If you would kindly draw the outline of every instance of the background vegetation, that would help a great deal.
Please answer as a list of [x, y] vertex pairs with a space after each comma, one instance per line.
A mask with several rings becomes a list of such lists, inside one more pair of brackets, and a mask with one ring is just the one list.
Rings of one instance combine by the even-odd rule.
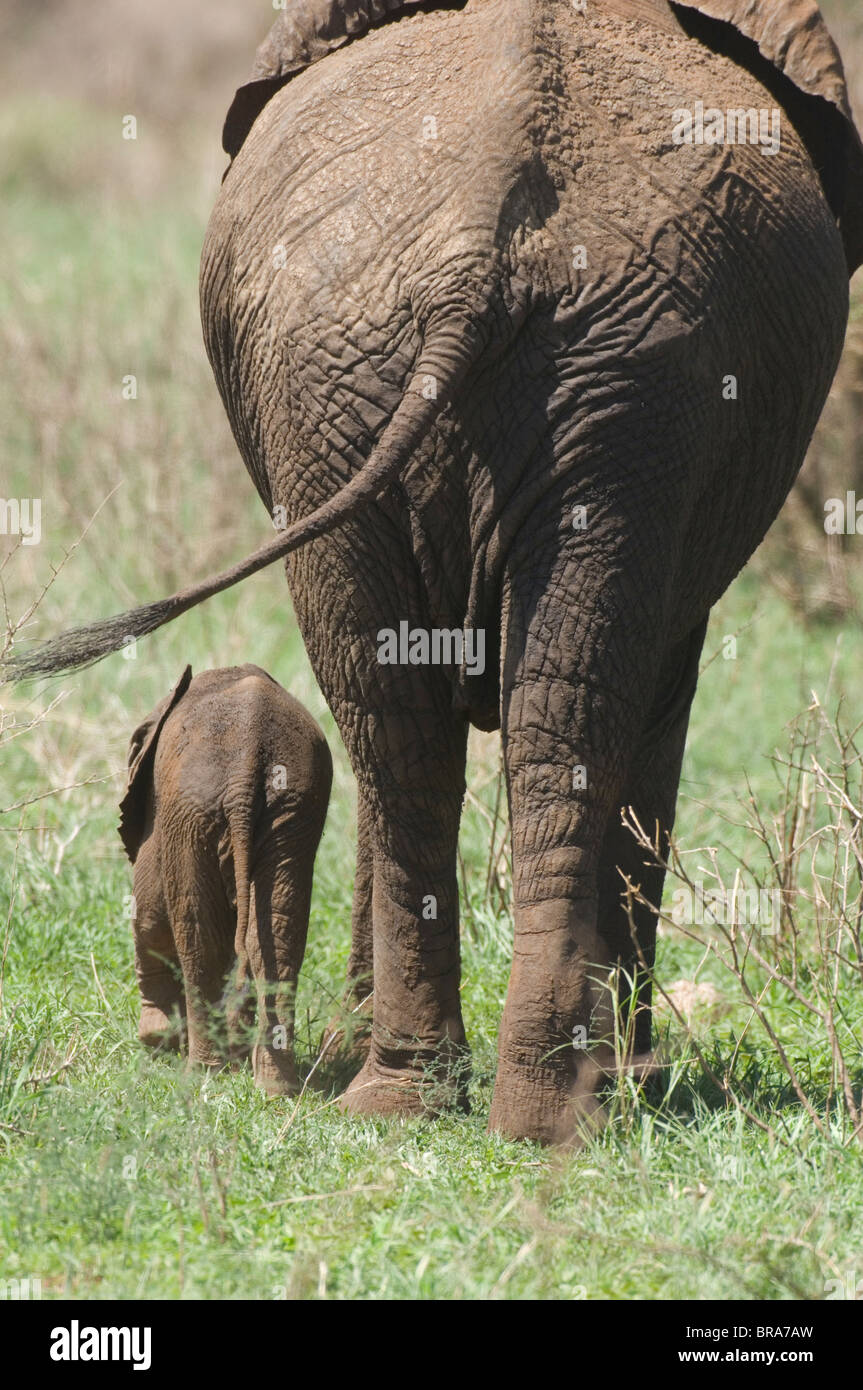
[[[129, 732], [190, 660], [195, 670], [253, 659], [291, 689], [322, 722], [337, 760], [333, 799], [318, 864], [310, 939], [298, 1008], [301, 1065], [308, 1070], [345, 973], [353, 866], [354, 792], [350, 770], [300, 644], [278, 566], [180, 620], [137, 650], [45, 690], [0, 692], [0, 1281], [39, 1276], [44, 1292], [82, 1297], [821, 1298], [830, 1279], [852, 1295], [863, 1276], [859, 1246], [863, 1177], [852, 1112], [861, 1090], [860, 864], [859, 767], [853, 742], [831, 743], [831, 720], [841, 700], [845, 740], [863, 715], [860, 538], [826, 544], [823, 499], [862, 485], [863, 303], [858, 285], [847, 354], [801, 483], [764, 547], [713, 614], [685, 767], [677, 836], [688, 870], [770, 881], [778, 866], [797, 918], [736, 972], [720, 934], [663, 932], [657, 973], [668, 995], [659, 1019], [671, 1065], [643, 1092], [622, 1085], [605, 1135], [581, 1155], [564, 1157], [484, 1133], [511, 942], [505, 843], [496, 814], [497, 738], [474, 738], [463, 838], [464, 1008], [474, 1053], [473, 1116], [426, 1123], [346, 1121], [330, 1102], [339, 1077], [322, 1065], [299, 1104], [264, 1101], [244, 1071], [203, 1079], [139, 1051], [128, 908], [130, 876], [115, 829]], [[0, 573], [8, 620], [16, 623], [49, 584], [25, 635], [42, 635], [164, 593], [254, 548], [267, 521], [236, 453], [201, 345], [196, 290], [199, 246], [224, 163], [218, 139], [223, 114], [273, 10], [232, 0], [6, 2], [0, 21], [0, 360], [0, 496], [43, 498], [42, 544], [19, 548], [0, 536]], [[823, 0], [851, 71], [857, 110], [863, 113], [863, 18], [853, 0]], [[832, 1001], [833, 1034], [805, 1002], [821, 983]], [[789, 736], [788, 723], [813, 704], [814, 689], [824, 712]], [[837, 1036], [852, 1095], [838, 1091]], [[789, 743], [799, 778], [772, 758]], [[137, 116], [138, 140], [121, 139], [125, 114]], [[126, 375], [137, 376], [137, 400], [121, 397]], [[89, 526], [54, 583], [51, 572]]]

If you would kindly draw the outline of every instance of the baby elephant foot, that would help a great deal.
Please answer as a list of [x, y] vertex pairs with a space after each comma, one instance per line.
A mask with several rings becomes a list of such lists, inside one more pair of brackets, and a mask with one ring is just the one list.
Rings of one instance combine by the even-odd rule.
[[150, 1048], [176, 1052], [180, 1050], [182, 1039], [182, 1030], [179, 1020], [175, 1017], [170, 1019], [158, 1006], [146, 1005], [141, 1008], [139, 1021], [138, 1036], [140, 1042]]
[[343, 1112], [354, 1115], [407, 1116], [431, 1116], [456, 1108], [467, 1113], [470, 1107], [467, 1092], [470, 1070], [470, 1056], [467, 1047], [449, 1042], [436, 1050], [424, 1049], [412, 1053], [380, 1048], [373, 1039], [365, 1064], [340, 1099], [339, 1106]]
[[271, 1097], [294, 1095], [300, 1090], [293, 1053], [290, 1049], [278, 1049], [268, 1045], [256, 1044], [252, 1051], [252, 1063], [254, 1079], [257, 1086]]
[[193, 1024], [189, 1030], [188, 1057], [189, 1066], [215, 1070], [225, 1068], [228, 1060], [225, 1049], [221, 1046], [208, 1022], [197, 1025]]
[[244, 1003], [242, 1007], [226, 1010], [226, 1033], [227, 1039], [226, 1052], [232, 1063], [238, 1064], [248, 1059], [253, 1051], [257, 1029], [253, 1004]]

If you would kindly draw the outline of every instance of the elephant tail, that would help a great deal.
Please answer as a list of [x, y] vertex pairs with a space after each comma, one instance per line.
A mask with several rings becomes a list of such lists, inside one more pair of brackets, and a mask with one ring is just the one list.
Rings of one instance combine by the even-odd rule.
[[428, 332], [414, 374], [396, 410], [365, 464], [334, 496], [233, 567], [167, 598], [33, 645], [28, 651], [6, 658], [2, 667], [3, 680], [16, 682], [53, 675], [91, 665], [134, 639], [144, 637], [197, 605], [344, 523], [377, 497], [397, 478], [464, 378], [483, 346], [482, 315], [473, 319], [455, 316]]

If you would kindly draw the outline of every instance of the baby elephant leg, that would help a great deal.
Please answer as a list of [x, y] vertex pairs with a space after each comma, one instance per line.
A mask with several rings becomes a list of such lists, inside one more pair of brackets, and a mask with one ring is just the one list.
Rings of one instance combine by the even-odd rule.
[[184, 978], [188, 1032], [188, 1050], [190, 1064], [211, 1067], [223, 1066], [228, 1058], [223, 1005], [226, 980], [232, 965], [235, 916], [222, 882], [217, 860], [201, 851], [200, 846], [183, 842], [166, 860], [166, 886], [176, 948]]
[[294, 1051], [294, 1012], [296, 987], [305, 948], [309, 917], [312, 874], [307, 854], [284, 859], [276, 865], [257, 866], [251, 887], [249, 920], [245, 938], [245, 956], [248, 970], [256, 988], [258, 1013], [256, 1040], [252, 1056], [254, 1076], [257, 1084], [270, 1095], [292, 1094], [298, 1090]]
[[142, 845], [136, 860], [134, 878], [133, 927], [136, 973], [141, 999], [138, 1038], [145, 1046], [179, 1050], [185, 1021], [185, 1005], [182, 977], [161, 880], [156, 850], [152, 839]]

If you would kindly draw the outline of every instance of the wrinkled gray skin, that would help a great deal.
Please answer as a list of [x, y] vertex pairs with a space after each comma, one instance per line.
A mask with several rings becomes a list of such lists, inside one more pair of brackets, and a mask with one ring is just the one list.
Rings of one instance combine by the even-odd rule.
[[[620, 827], [620, 807], [630, 805], [650, 833], [672, 827], [686, 728], [708, 611], [759, 544], [797, 474], [840, 356], [860, 235], [840, 192], [854, 133], [828, 101], [804, 95], [745, 43], [729, 57], [708, 48], [735, 37], [727, 25], [685, 31], [661, 0], [589, 2], [585, 16], [559, 0], [470, 0], [463, 9], [407, 15], [343, 46], [298, 74], [263, 107], [229, 171], [209, 226], [202, 262], [201, 301], [207, 347], [242, 455], [265, 504], [295, 522], [332, 497], [363, 465], [405, 394], [434, 376], [446, 401], [394, 486], [360, 515], [290, 556], [286, 569], [298, 619], [317, 678], [337, 720], [359, 782], [360, 832], [352, 969], [375, 983], [371, 1051], [342, 1103], [351, 1113], [419, 1112], [430, 1067], [442, 1075], [466, 1044], [460, 1007], [456, 850], [469, 723], [502, 730], [514, 849], [515, 942], [490, 1125], [511, 1136], [568, 1139], [598, 1110], [602, 1079], [613, 1067], [611, 1007], [595, 979], [620, 961], [632, 972], [637, 957], [621, 902], [621, 870], [659, 904], [663, 879]], [[484, 627], [489, 662], [482, 678], [454, 668], [378, 665], [377, 632], [406, 618], [414, 628]], [[673, 111], [704, 106], [782, 109], [782, 149], [672, 144]], [[633, 1028], [636, 1060], [651, 1046], [647, 992]], [[643, 959], [653, 960], [655, 915], [635, 916]], [[587, 789], [574, 790], [573, 767], [586, 768]], [[572, 1047], [576, 1028], [588, 1030], [590, 1048]], [[424, 919], [425, 896], [436, 898], [437, 920]], [[573, 508], [585, 507], [586, 528], [573, 529]]]
[[[193, 678], [188, 667], [174, 689], [143, 721], [130, 740], [128, 789], [121, 805], [121, 836], [134, 868], [136, 970], [141, 996], [139, 1037], [147, 1046], [178, 1046], [181, 1020], [187, 1018], [189, 1060], [202, 1065], [221, 1065], [227, 1056], [248, 1051], [256, 997], [258, 1018], [252, 1057], [255, 1081], [270, 1094], [292, 1093], [297, 1085], [293, 1048], [294, 994], [307, 936], [314, 860], [326, 816], [332, 775], [331, 755], [319, 727], [304, 708], [258, 666], [210, 670]], [[227, 1035], [220, 1043], [213, 1008], [227, 1003]]]
[[[456, 859], [468, 724], [501, 728], [513, 835], [515, 942], [489, 1125], [511, 1136], [567, 1141], [600, 1117], [603, 1081], [615, 1065], [612, 1010], [601, 982], [621, 964], [630, 977], [654, 957], [655, 911], [637, 910], [634, 942], [620, 896], [623, 873], [658, 907], [663, 877], [620, 826], [625, 805], [661, 843], [672, 825], [687, 724], [708, 612], [762, 539], [797, 474], [839, 359], [848, 311], [848, 275], [863, 261], [863, 149], [849, 114], [840, 60], [811, 0], [588, 0], [583, 14], [564, 0], [453, 0], [445, 5], [397, 0], [290, 0], [229, 112], [224, 141], [234, 158], [210, 222], [202, 259], [201, 300], [206, 346], [246, 466], [281, 533], [232, 569], [155, 603], [58, 638], [8, 664], [15, 679], [94, 661], [282, 556], [309, 656], [344, 739], [359, 785], [359, 836], [349, 1000], [375, 990], [368, 1056], [341, 1103], [351, 1113], [413, 1112], [464, 1098]], [[378, 663], [378, 632], [409, 627], [486, 630], [486, 669]], [[781, 147], [673, 142], [676, 112], [704, 108], [781, 111]], [[648, 990], [632, 1013], [627, 1062], [639, 1065], [651, 1042]]]

